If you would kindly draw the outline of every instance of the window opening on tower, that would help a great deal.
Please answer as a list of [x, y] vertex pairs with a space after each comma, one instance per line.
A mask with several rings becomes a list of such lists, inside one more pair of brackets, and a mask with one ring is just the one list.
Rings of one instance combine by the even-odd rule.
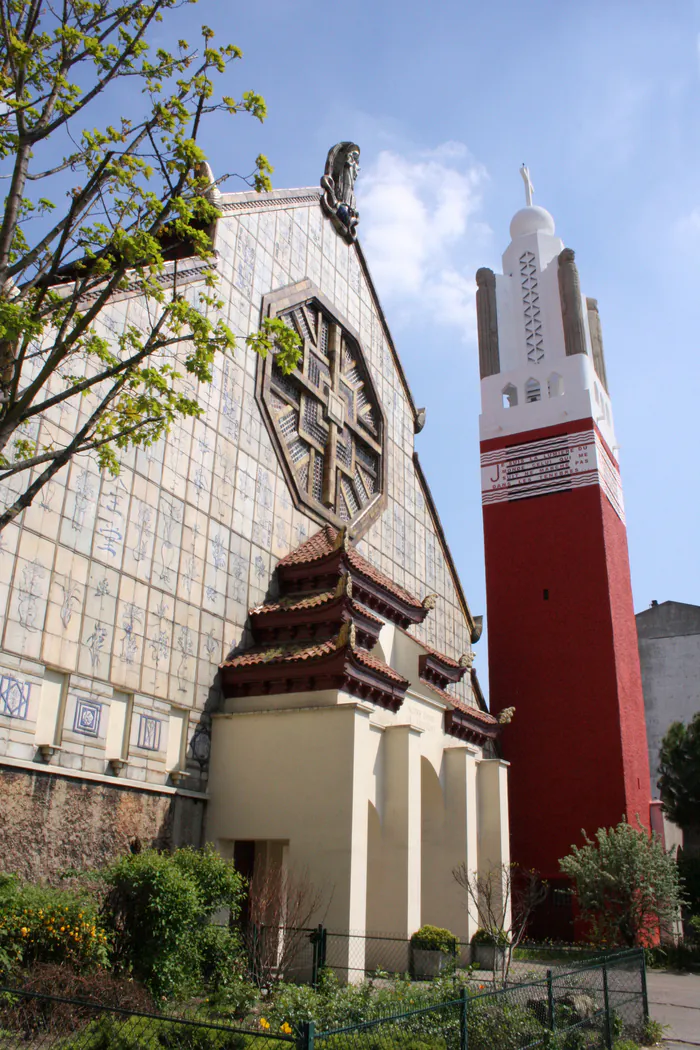
[[552, 373], [549, 377], [547, 383], [548, 391], [548, 395], [550, 398], [562, 396], [564, 392], [564, 386], [563, 379], [558, 373]]
[[511, 384], [507, 384], [502, 391], [502, 404], [504, 408], [511, 408], [517, 406], [518, 400], [517, 388]]
[[531, 378], [527, 380], [525, 387], [525, 399], [526, 403], [533, 403], [541, 400], [541, 388], [539, 382], [536, 380]]

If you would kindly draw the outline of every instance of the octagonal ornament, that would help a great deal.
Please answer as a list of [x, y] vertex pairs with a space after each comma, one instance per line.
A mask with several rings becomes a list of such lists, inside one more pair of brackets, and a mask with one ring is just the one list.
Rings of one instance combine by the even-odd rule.
[[262, 403], [264, 416], [298, 506], [318, 520], [336, 525], [350, 524], [354, 535], [360, 535], [383, 508], [385, 459], [384, 454], [385, 419], [357, 334], [319, 290], [306, 280], [264, 297], [263, 316], [279, 317], [297, 332], [303, 343], [303, 358], [292, 374], [283, 375], [272, 354], [258, 365], [258, 399]]

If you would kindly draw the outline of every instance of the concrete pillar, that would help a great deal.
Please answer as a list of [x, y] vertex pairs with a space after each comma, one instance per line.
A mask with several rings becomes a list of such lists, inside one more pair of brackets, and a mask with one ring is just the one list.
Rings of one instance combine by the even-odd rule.
[[[508, 814], [508, 763], [497, 758], [479, 761], [477, 769], [478, 815], [478, 873], [483, 876], [510, 865], [509, 821]], [[510, 908], [505, 918], [504, 927], [510, 924]]]
[[[322, 895], [321, 906], [310, 922], [324, 921], [329, 930], [345, 934], [350, 930], [360, 933], [365, 930], [368, 792], [365, 747], [371, 709], [355, 702], [336, 706], [215, 715], [210, 768], [211, 801], [207, 817], [207, 839], [218, 842], [244, 840], [268, 843], [288, 843], [286, 861], [293, 878], [308, 879]], [[363, 939], [335, 938], [337, 954], [332, 960], [351, 977], [364, 975]]]
[[463, 941], [469, 942], [479, 925], [475, 909], [469, 905], [467, 894], [458, 887], [450, 873], [464, 861], [470, 871], [476, 871], [478, 862], [477, 752], [468, 746], [445, 749], [445, 784], [446, 806], [445, 835], [446, 859], [452, 881], [450, 892], [444, 894], [445, 905], [452, 920], [448, 927], [458, 934]]
[[382, 821], [383, 889], [382, 900], [386, 932], [408, 938], [421, 924], [421, 792], [420, 737], [422, 730], [412, 725], [387, 726], [383, 739], [385, 777]]

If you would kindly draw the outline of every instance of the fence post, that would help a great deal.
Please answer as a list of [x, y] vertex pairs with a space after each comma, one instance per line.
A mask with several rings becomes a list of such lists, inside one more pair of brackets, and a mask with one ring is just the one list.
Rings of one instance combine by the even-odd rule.
[[297, 1045], [300, 1050], [314, 1050], [315, 1032], [315, 1025], [314, 1021], [306, 1021], [301, 1023]]
[[460, 1050], [468, 1050], [468, 1027], [467, 1023], [468, 1013], [468, 994], [467, 989], [463, 987], [460, 994]]
[[641, 981], [643, 1008], [643, 1011], [645, 1022], [649, 1020], [649, 1008], [647, 983], [646, 958], [644, 949], [641, 949]]
[[612, 1050], [612, 1029], [610, 1011], [609, 991], [608, 984], [608, 974], [607, 961], [604, 960], [602, 964], [603, 978], [604, 1003], [605, 1009], [605, 1043], [607, 1050]]
[[320, 943], [319, 966], [322, 968], [326, 966], [327, 938], [327, 931], [323, 924], [319, 924]]
[[555, 1009], [552, 974], [552, 969], [547, 969], [547, 986], [548, 1008], [549, 1027], [553, 1032], [555, 1029]]
[[318, 979], [318, 975], [319, 965], [318, 961], [320, 945], [318, 930], [310, 935], [312, 947], [312, 964], [311, 985], [313, 989], [317, 989]]

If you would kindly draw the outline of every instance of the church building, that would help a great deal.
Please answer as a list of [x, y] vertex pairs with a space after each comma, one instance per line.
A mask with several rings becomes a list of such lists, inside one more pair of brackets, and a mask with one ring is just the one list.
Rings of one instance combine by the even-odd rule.
[[501, 275], [479, 269], [477, 299], [482, 408], [480, 427], [489, 649], [490, 707], [493, 713], [515, 706], [515, 716], [503, 735], [504, 756], [510, 760], [511, 847], [514, 862], [536, 869], [552, 886], [549, 914], [541, 914], [537, 935], [570, 937], [571, 898], [562, 888], [558, 860], [583, 841], [581, 828], [591, 835], [624, 819], [649, 829], [650, 799], [646, 729], [618, 454], [596, 299], [582, 297], [574, 253], [556, 236], [552, 215], [534, 204], [527, 169], [523, 168], [527, 204], [513, 218]]
[[[226, 855], [305, 871], [327, 898], [326, 925], [340, 931], [379, 930], [406, 938], [424, 922], [449, 927], [465, 940], [476, 928], [450, 872], [460, 863], [484, 872], [509, 862], [507, 764], [500, 756], [500, 723], [486, 708], [471, 661], [482, 623], [470, 612], [414, 443], [426, 415], [416, 407], [359, 243], [354, 187], [360, 148], [346, 141], [331, 149], [320, 187], [217, 195], [221, 214], [213, 234], [225, 317], [238, 339], [237, 351], [216, 361], [213, 382], [191, 390], [205, 411], [199, 419], [180, 419], [160, 444], [124, 453], [118, 478], [101, 474], [91, 458], [76, 458], [0, 538], [0, 866], [29, 878], [56, 878], [64, 868], [98, 866], [134, 842], [165, 847], [211, 841]], [[280, 317], [301, 338], [303, 359], [289, 376], [244, 345], [265, 317]], [[104, 312], [99, 331], [114, 339], [127, 324], [146, 324], [145, 303], [126, 292]], [[179, 289], [194, 294], [203, 271], [197, 259], [168, 264]]]

